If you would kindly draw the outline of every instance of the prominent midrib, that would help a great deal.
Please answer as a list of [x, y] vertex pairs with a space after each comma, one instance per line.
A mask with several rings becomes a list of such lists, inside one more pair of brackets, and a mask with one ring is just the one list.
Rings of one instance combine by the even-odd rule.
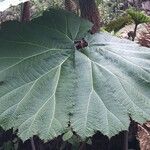
[[[65, 51], [62, 49], [48, 49], [48, 50], [35, 54], [24, 58], [16, 63], [0, 71], [0, 74], [5, 71], [17, 65], [18, 65], [23, 62], [28, 60], [28, 59], [42, 55], [45, 53], [46, 53], [52, 50], [56, 50], [57, 52], [57, 50], [61, 51]], [[70, 49], [65, 49], [66, 51]]]
[[23, 57], [0, 57], [0, 60], [7, 59], [23, 59]]
[[[85, 115], [84, 128], [85, 129], [86, 129], [88, 118], [89, 109], [91, 98], [91, 96], [93, 92], [93, 80], [92, 69], [92, 65], [90, 60], [90, 69], [91, 67], [90, 71], [91, 83], [91, 85], [92, 87], [90, 92], [89, 95], [88, 99], [87, 104]], [[86, 130], [85, 131], [86, 133]]]
[[[65, 57], [67, 58], [61, 62], [61, 63], [50, 70], [42, 75], [38, 78], [35, 80], [33, 80], [18, 87], [14, 89], [9, 92], [8, 92], [0, 97], [0, 100], [9, 94], [10, 94], [22, 87], [26, 85], [27, 84], [29, 84], [33, 82], [32, 86], [30, 87], [34, 86], [34, 85], [39, 79], [40, 81], [40, 77], [41, 78], [52, 71], [53, 70], [58, 67], [62, 65], [70, 56], [67, 56], [69, 57]], [[29, 92], [31, 89], [28, 91]]]
[[[55, 115], [56, 101], [55, 95], [56, 93], [59, 81], [61, 72], [61, 68], [62, 64], [69, 58], [65, 59], [58, 67], [59, 67], [58, 70], [59, 68], [58, 73], [58, 75], [56, 84], [54, 88], [54, 91], [50, 96], [38, 110], [37, 112], [27, 119], [22, 123], [18, 126], [21, 126], [22, 125], [27, 121], [33, 117], [33, 119], [29, 127], [30, 128], [28, 128], [24, 131], [29, 130], [27, 131], [29, 135], [30, 132], [32, 127], [32, 126], [37, 116], [42, 109], [47, 103], [48, 101], [49, 103], [50, 98], [51, 100], [54, 95], [54, 107], [52, 113], [52, 118], [50, 119], [50, 123], [48, 129], [48, 133], [50, 129]], [[19, 104], [16, 106], [19, 107]], [[31, 92], [26, 93], [28, 94]], [[17, 111], [17, 108], [16, 109]]]
[[[92, 60], [88, 56], [84, 54], [87, 57], [87, 59], [100, 67], [106, 71], [111, 74], [120, 82], [120, 80], [118, 79], [117, 75], [112, 72], [106, 68], [100, 65], [100, 64]], [[143, 109], [140, 108], [137, 104], [134, 103], [132, 99], [130, 97], [127, 93], [122, 84], [120, 83], [121, 86], [125, 93], [126, 93], [126, 95], [129, 98], [128, 100], [130, 100], [130, 102], [141, 110], [146, 114], [147, 114]], [[94, 89], [94, 85], [93, 85], [93, 90], [97, 93]], [[118, 101], [118, 104], [120, 104], [120, 101]], [[106, 105], [104, 104], [106, 108], [107, 109]], [[141, 94], [144, 95], [141, 93]], [[127, 60], [126, 60], [127, 61]], [[129, 62], [130, 63], [130, 62]], [[133, 64], [134, 65], [134, 64]], [[136, 66], [136, 65], [135, 65]], [[125, 107], [125, 106], [124, 106]], [[125, 108], [126, 109], [126, 108]], [[108, 110], [109, 111], [109, 110]], [[111, 113], [112, 113], [112, 112]], [[123, 123], [122, 124], [123, 124]]]
[[[91, 60], [91, 61], [99, 66], [103, 69], [105, 70], [114, 76], [119, 82], [122, 88], [126, 94], [126, 96], [130, 99], [127, 99], [131, 101], [130, 102], [141, 110], [145, 113], [146, 113], [144, 110], [139, 107], [141, 106], [139, 106], [132, 101], [132, 100], [124, 88], [121, 82], [120, 81], [119, 77], [115, 74], [102, 66], [96, 62], [95, 62]], [[141, 92], [140, 94], [144, 96]], [[121, 102], [119, 101], [118, 101], [119, 103]], [[136, 89], [135, 88], [135, 90], [136, 90]], [[126, 109], [126, 108], [125, 107], [125, 109]]]
[[126, 62], [126, 63], [131, 64], [140, 69], [144, 72], [147, 73], [141, 66], [139, 66], [136, 64], [125, 58], [124, 56], [120, 55], [113, 51], [109, 49], [110, 50], [102, 49], [108, 52], [109, 53], [110, 53], [115, 56], [120, 58]]

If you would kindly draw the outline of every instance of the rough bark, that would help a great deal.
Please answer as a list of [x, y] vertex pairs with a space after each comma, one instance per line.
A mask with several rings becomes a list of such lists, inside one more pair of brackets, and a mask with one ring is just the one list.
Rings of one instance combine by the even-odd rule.
[[79, 0], [79, 2], [81, 13], [81, 17], [87, 19], [93, 23], [93, 26], [91, 32], [93, 34], [99, 31], [101, 26], [101, 20], [99, 12], [97, 7], [96, 4], [95, 0]]
[[137, 137], [139, 141], [140, 145], [140, 150], [150, 150], [150, 122], [148, 122], [142, 125], [138, 125], [138, 130]]
[[21, 21], [22, 22], [26, 22], [30, 20], [30, 2], [25, 2], [22, 7]]
[[78, 3], [74, 0], [65, 0], [65, 9], [74, 13], [77, 13], [78, 11]]

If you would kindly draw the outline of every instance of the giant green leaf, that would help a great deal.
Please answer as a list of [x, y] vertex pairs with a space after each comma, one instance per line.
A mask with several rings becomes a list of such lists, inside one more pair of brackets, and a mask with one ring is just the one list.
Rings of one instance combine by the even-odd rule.
[[[68, 132], [70, 129], [74, 131], [83, 139], [92, 135], [98, 131], [110, 137], [123, 130], [127, 130], [130, 122], [130, 117], [141, 124], [150, 119], [150, 49], [142, 47], [129, 41], [117, 38], [105, 33], [98, 33], [94, 35], [90, 35], [86, 34], [92, 25], [87, 21], [83, 20], [72, 14], [61, 10], [50, 10], [49, 12], [31, 22], [25, 24], [21, 24], [17, 22], [10, 22], [3, 25], [0, 31], [0, 125], [6, 130], [10, 128], [18, 129], [18, 134], [24, 141], [34, 135], [38, 135], [41, 139], [48, 140]], [[75, 48], [74, 41], [82, 39], [84, 36], [88, 43], [88, 47], [78, 50]]]

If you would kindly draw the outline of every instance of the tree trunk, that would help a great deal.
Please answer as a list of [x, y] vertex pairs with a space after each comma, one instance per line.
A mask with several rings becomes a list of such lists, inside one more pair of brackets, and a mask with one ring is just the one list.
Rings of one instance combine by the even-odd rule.
[[22, 11], [21, 18], [21, 22], [26, 22], [30, 20], [30, 2], [25, 2], [22, 6]]
[[139, 141], [140, 146], [140, 150], [150, 150], [150, 122], [148, 122], [142, 125], [138, 125], [138, 130], [137, 137]]
[[78, 9], [78, 5], [77, 2], [76, 2], [73, 0], [65, 0], [65, 9], [72, 12], [77, 13]]
[[137, 33], [137, 30], [138, 24], [135, 24], [134, 33], [133, 32], [133, 37], [132, 41], [134, 41]]
[[93, 26], [91, 32], [93, 34], [99, 31], [101, 26], [101, 21], [99, 12], [97, 7], [96, 4], [95, 0], [79, 0], [79, 2], [81, 13], [81, 17], [87, 19], [93, 23]]

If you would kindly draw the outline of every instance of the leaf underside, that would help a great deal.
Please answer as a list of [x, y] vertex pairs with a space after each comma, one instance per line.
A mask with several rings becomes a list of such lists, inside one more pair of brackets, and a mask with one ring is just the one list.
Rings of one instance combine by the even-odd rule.
[[[98, 33], [94, 35], [90, 35], [86, 34], [91, 27], [91, 23], [62, 10], [51, 10], [40, 17], [35, 19], [29, 23], [23, 24], [16, 22], [10, 22], [3, 25], [0, 31], [0, 126], [7, 130], [11, 128], [18, 129], [18, 135], [24, 140], [26, 140], [34, 135], [38, 135], [42, 139], [46, 141], [54, 138], [66, 132], [70, 129], [76, 132], [80, 137], [84, 139], [91, 136], [98, 131], [109, 137], [113, 136], [123, 130], [127, 130], [130, 122], [130, 117], [141, 124], [150, 119], [150, 49], [142, 47], [129, 41], [117, 38], [105, 33]], [[77, 51], [73, 41], [82, 39], [84, 37], [88, 43], [88, 47]]]

